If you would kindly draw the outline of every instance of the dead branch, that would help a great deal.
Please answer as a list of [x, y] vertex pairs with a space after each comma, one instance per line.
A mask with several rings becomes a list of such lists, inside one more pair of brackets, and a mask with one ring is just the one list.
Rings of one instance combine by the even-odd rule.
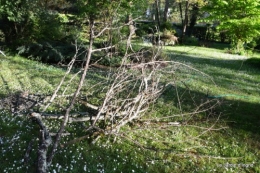
[[87, 53], [86, 56], [86, 60], [85, 64], [84, 69], [77, 87], [76, 91], [75, 91], [72, 99], [66, 110], [63, 121], [58, 132], [50, 154], [47, 159], [48, 165], [49, 167], [52, 162], [52, 160], [54, 156], [60, 141], [62, 133], [64, 131], [69, 119], [70, 112], [75, 103], [78, 96], [85, 80], [87, 72], [89, 68], [89, 65], [92, 54], [92, 50], [94, 39], [94, 21], [91, 20], [89, 21], [90, 25], [89, 33], [90, 35], [89, 44], [89, 48]]
[[[61, 136], [67, 136], [71, 135], [71, 133], [62, 133]], [[56, 136], [58, 134], [56, 133], [49, 133], [51, 137], [52, 136]]]
[[4, 56], [6, 57], [6, 55], [4, 54], [5, 53], [0, 50], [0, 53]]
[[114, 46], [108, 46], [110, 47], [106, 47], [98, 49], [93, 49], [92, 52], [96, 52], [106, 50], [108, 50], [116, 47]]
[[31, 140], [28, 145], [24, 156], [23, 161], [24, 165], [28, 164], [28, 163], [30, 159], [30, 154], [32, 150], [32, 147], [34, 140]]
[[[65, 94], [69, 86], [69, 85], [73, 83], [72, 81], [83, 71], [81, 70], [78, 71], [78, 72], [74, 74], [68, 82], [68, 83], [62, 93], [61, 97], [67, 97], [66, 96]], [[56, 97], [60, 97], [60, 96], [57, 95]], [[70, 97], [73, 96], [72, 94]]]
[[48, 169], [47, 159], [47, 155], [48, 147], [51, 145], [52, 141], [51, 137], [48, 130], [42, 121], [41, 116], [40, 114], [34, 112], [30, 114], [30, 117], [37, 123], [41, 130], [40, 131], [40, 138], [38, 151], [37, 168], [37, 172], [40, 173], [46, 173]]
[[76, 52], [74, 56], [68, 65], [67, 71], [66, 72], [58, 85], [52, 95], [50, 99], [48, 104], [44, 107], [42, 111], [45, 112], [50, 105], [53, 101], [57, 95], [57, 94], [61, 87], [64, 82], [65, 78], [67, 77], [70, 72], [72, 68], [74, 63], [75, 63], [78, 53], [77, 43], [76, 45]]
[[[162, 48], [161, 46], [155, 47], [150, 55], [151, 57], [146, 61], [137, 62], [140, 64], [126, 64], [132, 62], [131, 57], [141, 58], [146, 58], [147, 54], [142, 51], [134, 52], [131, 46], [131, 38], [134, 33], [132, 31], [129, 35], [126, 42], [126, 51], [120, 66], [114, 67], [115, 71], [107, 77], [105, 85], [100, 88], [96, 86], [97, 90], [102, 92], [105, 96], [99, 100], [100, 105], [94, 105], [87, 101], [80, 100], [79, 103], [84, 104], [89, 112], [80, 112], [72, 113], [72, 109], [78, 100], [82, 88], [88, 71], [90, 66], [90, 62], [93, 52], [111, 49], [115, 46], [106, 47], [98, 49], [93, 49], [93, 45], [94, 39], [110, 28], [107, 26], [96, 35], [94, 33], [95, 22], [90, 19], [89, 24], [89, 42], [88, 51], [85, 56], [84, 66], [80, 79], [76, 89], [70, 98], [64, 114], [48, 114], [44, 111], [53, 103], [64, 82], [66, 77], [70, 73], [78, 53], [76, 47], [76, 53], [68, 67], [67, 71], [56, 88], [48, 103], [44, 108], [42, 113], [31, 113], [31, 117], [35, 120], [40, 127], [41, 131], [40, 145], [38, 151], [38, 171], [43, 173], [47, 171], [60, 144], [61, 137], [69, 134], [64, 131], [68, 123], [89, 121], [91, 125], [83, 130], [89, 134], [72, 140], [63, 145], [62, 147], [81, 141], [92, 135], [97, 135], [96, 141], [101, 135], [113, 135], [125, 138], [129, 140], [128, 136], [123, 133], [121, 135], [119, 132], [123, 126], [137, 121], [146, 121], [142, 119], [146, 112], [162, 94], [169, 83], [162, 81], [161, 76], [165, 74], [174, 74], [176, 70], [179, 66], [183, 66], [200, 73], [205, 76], [210, 77], [204, 73], [194, 68], [178, 62], [166, 61], [159, 61]], [[62, 121], [57, 133], [50, 133], [42, 122], [42, 118], [57, 119], [61, 119]], [[168, 122], [160, 122], [156, 124], [160, 129], [166, 129], [170, 127], [177, 127], [182, 126], [185, 124], [168, 120]], [[206, 111], [201, 108], [205, 106], [201, 104], [195, 111], [188, 115], [194, 115]], [[51, 136], [55, 134], [55, 139], [50, 151], [47, 156], [48, 147], [51, 145]], [[180, 98], [178, 94], [177, 85], [175, 87], [181, 112], [182, 111]], [[168, 119], [175, 116], [167, 116], [158, 119]], [[206, 132], [214, 129], [212, 125], [209, 129], [204, 129]], [[142, 146], [138, 141], [132, 141], [137, 145]], [[132, 52], [130, 57], [128, 52], [130, 48]], [[70, 83], [76, 75], [69, 80]], [[185, 116], [184, 112], [179, 116]], [[128, 25], [134, 21], [132, 19]], [[146, 147], [148, 150], [153, 148]], [[176, 79], [173, 84], [176, 84]], [[66, 89], [62, 92], [65, 93]]]

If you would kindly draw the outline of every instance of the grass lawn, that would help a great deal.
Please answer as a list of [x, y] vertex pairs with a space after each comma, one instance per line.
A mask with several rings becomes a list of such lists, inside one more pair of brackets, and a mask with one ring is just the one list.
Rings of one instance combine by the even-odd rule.
[[[179, 65], [176, 69], [174, 77], [168, 76], [162, 76], [163, 80], [172, 80], [174, 86], [169, 86], [144, 118], [157, 117], [161, 120], [167, 119], [159, 123], [141, 124], [127, 126], [122, 130], [126, 135], [113, 142], [110, 137], [105, 136], [94, 144], [90, 144], [87, 140], [76, 143], [60, 149], [54, 159], [50, 172], [139, 172], [199, 172], [260, 172], [260, 66], [248, 62], [245, 56], [226, 54], [223, 49], [206, 48], [187, 46], [177, 46], [171, 47], [167, 46], [164, 50], [170, 60], [182, 63], [188, 66]], [[25, 118], [11, 116], [5, 111], [1, 111], [0, 118], [0, 143], [1, 159], [0, 172], [34, 172], [35, 165], [38, 129], [32, 122]], [[19, 57], [4, 57], [0, 56], [0, 96], [4, 97], [10, 93], [21, 90], [28, 90], [32, 93], [50, 94], [53, 90], [64, 73], [63, 69], [53, 67]], [[62, 143], [83, 135], [80, 124], [71, 123], [66, 130], [74, 134], [63, 138]], [[102, 74], [91, 70], [87, 78], [86, 87], [102, 79]], [[25, 165], [22, 160], [30, 140], [33, 148], [30, 161]], [[190, 112], [196, 112], [198, 107], [201, 109], [212, 106], [211, 110], [194, 115]], [[59, 121], [46, 121], [49, 128], [54, 130]], [[168, 122], [180, 121], [182, 126], [173, 126]], [[256, 54], [252, 56], [257, 60], [260, 56]], [[73, 85], [69, 86], [68, 93], [73, 89]], [[72, 82], [77, 82], [77, 78]]]

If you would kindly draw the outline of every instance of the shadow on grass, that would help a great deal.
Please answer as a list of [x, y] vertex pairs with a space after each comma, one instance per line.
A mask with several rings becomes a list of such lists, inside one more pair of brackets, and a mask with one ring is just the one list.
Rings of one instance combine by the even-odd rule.
[[[250, 95], [255, 96], [259, 94], [260, 90], [259, 86], [260, 80], [260, 68], [258, 68], [254, 65], [253, 67], [249, 60], [233, 59], [234, 60], [228, 59], [223, 59], [205, 58], [198, 55], [193, 56], [191, 55], [187, 55], [176, 53], [178, 54], [173, 54], [170, 58], [174, 61], [181, 62], [201, 71], [201, 72], [205, 73], [213, 78], [214, 82], [219, 86], [226, 92], [231, 92], [226, 94], [232, 94], [232, 92], [236, 92], [240, 95], [246, 97]], [[189, 73], [188, 70], [187, 74], [192, 75], [195, 79], [196, 74]], [[256, 61], [253, 59], [254, 63]]]
[[[171, 56], [171, 60], [184, 63], [203, 72], [212, 77], [217, 86], [214, 90], [215, 85], [209, 83], [195, 74], [190, 74], [192, 70], [185, 72], [189, 75], [193, 75], [194, 79], [186, 82], [188, 86], [190, 85], [194, 86], [197, 81], [203, 82], [202, 85], [208, 85], [210, 93], [203, 93], [200, 87], [202, 87], [200, 82], [196, 88], [188, 91], [185, 86], [179, 87], [180, 95], [184, 92], [183, 99], [183, 108], [186, 104], [188, 110], [194, 103], [194, 97], [198, 97], [195, 100], [197, 102], [195, 105], [201, 102], [201, 100], [217, 98], [222, 100], [223, 104], [217, 109], [219, 113], [223, 114], [222, 117], [227, 120], [229, 125], [233, 128], [250, 132], [250, 133], [260, 135], [260, 95], [259, 97], [260, 89], [260, 68], [254, 65], [259, 65], [260, 59], [258, 58], [253, 58], [252, 60], [234, 59], [217, 59], [201, 57], [198, 55], [193, 56], [186, 54], [179, 54], [182, 52], [176, 52], [178, 53]], [[169, 101], [167, 95], [165, 102]], [[173, 101], [177, 104], [177, 99]]]
[[[3, 84], [2, 83], [3, 86], [1, 87], [6, 88], [4, 89], [10, 92], [10, 88], [8, 86], [8, 82], [4, 79], [3, 75], [1, 75], [1, 79]], [[4, 94], [2, 93], [0, 93], [0, 98], [4, 96]], [[2, 88], [2, 90], [3, 90], [3, 89]]]
[[[168, 108], [169, 116], [174, 114], [174, 107], [178, 109], [182, 108], [182, 111], [176, 113], [178, 114], [181, 112], [190, 112], [200, 107], [197, 111], [211, 108], [205, 112], [201, 113], [198, 117], [194, 115], [192, 119], [188, 117], [181, 118], [181, 122], [182, 121], [190, 120], [192, 122], [197, 121], [202, 123], [208, 119], [217, 120], [220, 116], [220, 123], [224, 122], [223, 126], [228, 125], [231, 129], [233, 131], [248, 133], [252, 138], [260, 143], [260, 108], [260, 103], [247, 102], [231, 95], [229, 96], [215, 96], [207, 95], [207, 93], [203, 93], [198, 91], [191, 90], [183, 86], [179, 86], [177, 95], [175, 87], [170, 87], [165, 91], [163, 95], [160, 99], [163, 99], [164, 107], [164, 113]], [[219, 104], [215, 103], [219, 102]], [[201, 107], [199, 106], [204, 105]]]
[[[230, 146], [230, 150], [226, 156], [230, 157], [237, 152], [243, 159], [239, 162], [251, 162], [248, 155], [250, 153], [255, 153], [255, 158], [259, 158], [260, 142], [260, 104], [258, 103], [247, 102], [238, 98], [226, 97], [213, 97], [205, 93], [189, 89], [184, 86], [178, 86], [178, 96], [176, 93], [176, 89], [172, 86], [167, 89], [162, 97], [161, 97], [164, 107], [163, 115], [170, 116], [181, 113], [176, 111], [174, 113], [174, 107], [178, 107], [180, 109], [179, 103], [181, 103], [181, 108], [183, 113], [189, 113], [197, 109], [197, 111], [206, 109], [213, 105], [219, 100], [220, 103], [205, 112], [194, 115], [184, 115], [181, 117], [177, 117], [170, 121], [183, 121], [192, 126], [203, 127], [209, 128], [207, 133], [205, 129], [205, 135], [201, 138], [211, 142], [217, 143], [212, 147], [212, 151], [221, 146], [225, 148]], [[217, 128], [220, 127], [229, 127], [227, 128], [214, 131], [210, 128]], [[208, 102], [198, 109], [198, 106]], [[260, 164], [257, 160], [256, 165]], [[234, 145], [235, 142], [239, 145]], [[222, 153], [220, 150], [218, 154]]]
[[246, 65], [247, 64], [253, 67], [253, 68], [257, 68], [260, 69], [260, 58], [257, 57], [253, 57], [249, 59], [246, 61]]

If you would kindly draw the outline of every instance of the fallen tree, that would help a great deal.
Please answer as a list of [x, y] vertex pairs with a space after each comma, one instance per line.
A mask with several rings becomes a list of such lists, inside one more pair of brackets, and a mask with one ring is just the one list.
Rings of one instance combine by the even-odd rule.
[[[29, 118], [38, 125], [40, 129], [37, 164], [37, 172], [42, 173], [47, 173], [55, 155], [59, 149], [78, 142], [93, 136], [93, 143], [97, 141], [101, 136], [111, 136], [124, 138], [144, 148], [151, 149], [142, 145], [128, 137], [126, 132], [122, 131], [122, 128], [130, 124], [142, 124], [144, 129], [148, 129], [152, 127], [159, 128], [178, 127], [185, 124], [185, 122], [177, 122], [172, 120], [171, 117], [151, 117], [148, 119], [143, 118], [166, 89], [173, 87], [178, 94], [175, 72], [181, 67], [185, 67], [198, 72], [202, 75], [206, 75], [193, 68], [179, 62], [165, 61], [163, 58], [162, 45], [156, 45], [149, 49], [144, 49], [134, 50], [131, 45], [132, 33], [120, 40], [120, 44], [114, 45], [112, 41], [106, 46], [102, 48], [94, 48], [93, 44], [95, 43], [96, 39], [104, 34], [110, 38], [112, 33], [118, 31], [122, 26], [115, 27], [111, 17], [110, 23], [103, 22], [102, 29], [97, 29], [95, 24], [96, 20], [95, 16], [88, 15], [88, 43], [82, 68], [68, 79], [79, 55], [79, 49], [76, 43], [76, 48], [75, 55], [67, 66], [67, 70], [54, 91], [51, 96], [39, 96], [25, 92], [14, 95], [3, 102], [12, 104], [11, 109], [14, 114], [27, 114]], [[87, 82], [86, 78], [91, 66], [91, 62], [94, 53], [101, 51], [106, 51], [118, 46], [124, 47], [121, 57], [120, 65], [112, 68], [105, 68], [106, 72], [105, 79], [99, 84], [85, 88]], [[62, 137], [71, 134], [66, 131], [69, 123], [83, 123], [84, 128], [81, 129], [85, 134], [69, 141], [65, 144], [61, 144]], [[81, 98], [82, 94], [88, 96], [90, 88], [103, 96], [94, 104], [90, 100]], [[208, 109], [202, 102], [189, 116], [208, 111], [212, 107], [216, 106], [219, 102], [215, 101]], [[65, 95], [67, 89], [66, 82], [72, 85], [75, 76], [80, 76], [75, 91]], [[46, 121], [54, 121], [53, 119], [59, 120], [57, 124], [56, 131], [52, 131], [46, 126]], [[86, 112], [72, 110], [78, 104], [86, 106]], [[57, 113], [49, 113], [48, 110], [51, 106], [56, 108], [61, 111]], [[121, 25], [125, 26], [132, 25], [133, 19]], [[180, 97], [176, 94], [179, 106], [181, 110], [181, 104]], [[61, 106], [59, 99], [65, 96], [65, 100]], [[165, 76], [171, 76], [171, 78], [164, 79]], [[186, 116], [180, 111], [182, 116]], [[111, 59], [114, 56], [112, 52]]]

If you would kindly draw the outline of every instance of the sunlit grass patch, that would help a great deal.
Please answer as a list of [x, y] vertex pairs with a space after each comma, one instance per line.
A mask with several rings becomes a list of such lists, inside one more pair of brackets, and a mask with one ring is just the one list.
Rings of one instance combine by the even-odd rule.
[[1, 69], [0, 73], [1, 77], [1, 87], [4, 89], [1, 91], [5, 90], [9, 90], [11, 92], [18, 90], [22, 90], [20, 89], [22, 88], [18, 80], [17, 81], [17, 77], [9, 62], [5, 61], [1, 63]]
[[28, 91], [34, 93], [51, 94], [65, 72], [64, 69], [56, 68], [56, 67], [40, 63], [40, 62], [33, 61], [17, 56], [12, 57], [1, 57], [0, 66], [0, 76], [1, 74], [0, 82], [0, 86], [2, 89], [0, 92], [0, 94], [5, 95], [12, 92], [21, 91]]
[[[214, 82], [212, 82], [201, 75], [197, 74], [191, 75], [193, 74], [189, 72], [183, 76], [185, 77], [190, 74], [190, 80], [185, 83], [192, 85], [196, 90], [201, 91], [203, 88], [208, 90], [208, 93], [212, 94], [216, 96], [229, 96], [233, 95], [234, 97], [239, 98], [243, 100], [250, 100], [255, 102], [256, 97], [260, 98], [259, 91], [259, 87], [258, 83], [260, 82], [259, 71], [258, 69], [252, 67], [245, 63], [247, 57], [243, 57], [236, 55], [231, 55], [225, 54], [221, 52], [222, 56], [218, 56], [220, 50], [214, 50], [203, 48], [199, 48], [193, 49], [189, 47], [174, 47], [167, 50], [172, 54], [171, 56], [174, 61], [178, 61], [188, 63], [194, 68], [200, 70], [210, 76]], [[206, 55], [202, 50], [200, 55], [198, 54], [194, 54], [193, 51], [200, 52], [201, 49], [209, 50]], [[182, 76], [183, 72], [184, 71], [180, 72], [180, 76]], [[252, 99], [248, 99], [248, 97], [252, 97]], [[185, 50], [191, 50], [190, 52]], [[173, 52], [176, 50], [178, 52]]]

